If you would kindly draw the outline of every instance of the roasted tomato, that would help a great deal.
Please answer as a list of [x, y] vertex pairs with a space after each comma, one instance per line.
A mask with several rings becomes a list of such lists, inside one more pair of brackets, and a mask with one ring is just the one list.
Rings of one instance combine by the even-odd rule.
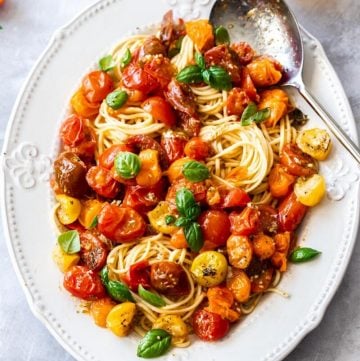
[[307, 211], [308, 207], [299, 202], [294, 192], [293, 192], [288, 195], [280, 205], [278, 211], [278, 215], [280, 230], [282, 233], [287, 231], [291, 232], [295, 230], [299, 225], [304, 217]]
[[129, 279], [129, 285], [133, 292], [137, 292], [138, 290], [139, 285], [141, 285], [145, 288], [149, 288], [151, 287], [150, 280], [150, 266], [148, 261], [146, 260], [142, 260], [144, 261], [137, 262], [131, 265], [129, 271], [128, 275]]
[[287, 143], [283, 148], [280, 154], [280, 163], [286, 167], [287, 172], [295, 176], [302, 176], [307, 177], [317, 173], [317, 166], [313, 158], [305, 153], [302, 152], [299, 147], [295, 144]]
[[170, 165], [172, 163], [176, 160], [184, 156], [184, 148], [187, 142], [187, 137], [184, 133], [180, 132], [176, 132], [169, 130], [162, 134], [161, 141], [161, 145], [165, 151]]
[[218, 210], [209, 210], [202, 213], [198, 219], [203, 234], [204, 240], [210, 241], [218, 246], [222, 246], [226, 244], [226, 242], [230, 235], [230, 223], [228, 214], [224, 211]]
[[229, 216], [231, 226], [230, 228], [232, 234], [239, 235], [248, 236], [257, 232], [259, 228], [260, 222], [260, 212], [255, 208], [247, 207], [240, 212], [236, 211], [231, 212]]
[[271, 267], [267, 267], [263, 268], [260, 268], [255, 274], [251, 274], [250, 278], [251, 286], [251, 292], [256, 293], [260, 293], [265, 291], [270, 287], [273, 277], [274, 269]]
[[146, 62], [144, 66], [144, 70], [157, 81], [160, 85], [161, 89], [165, 89], [170, 82], [175, 72], [174, 67], [171, 63], [169, 59], [163, 56], [155, 56], [150, 61]]
[[100, 166], [103, 168], [110, 170], [113, 166], [114, 164], [114, 160], [117, 154], [121, 152], [133, 152], [133, 148], [128, 145], [124, 144], [115, 144], [106, 149], [99, 157], [98, 161]]
[[205, 183], [206, 182], [195, 182], [195, 183], [188, 181], [185, 179], [180, 179], [171, 185], [169, 188], [166, 196], [166, 200], [172, 204], [175, 205], [175, 199], [177, 191], [184, 187], [191, 191], [194, 195], [196, 201], [202, 203], [206, 201], [206, 197], [207, 187]]
[[147, 55], [158, 55], [156, 54], [166, 55], [166, 51], [165, 47], [159, 39], [155, 36], [151, 35], [151, 36], [147, 37], [144, 42], [140, 49], [139, 54], [139, 59], [140, 59]]
[[153, 91], [157, 89], [159, 85], [158, 81], [154, 77], [139, 66], [131, 63], [124, 69], [123, 74], [123, 85], [127, 88], [133, 90], [138, 90], [146, 94], [148, 94]]
[[186, 156], [197, 160], [202, 160], [206, 159], [209, 155], [210, 151], [210, 148], [207, 142], [203, 141], [200, 137], [192, 137], [186, 144], [184, 150]]
[[276, 164], [272, 169], [269, 175], [268, 182], [269, 180], [269, 189], [272, 195], [277, 198], [286, 196], [291, 190], [291, 188], [296, 179], [294, 176], [286, 172], [286, 168], [280, 164]]
[[92, 71], [83, 78], [82, 85], [82, 89], [83, 93], [87, 100], [91, 103], [98, 103], [105, 99], [108, 94], [112, 91], [114, 86], [112, 78], [104, 71]]
[[237, 301], [241, 303], [243, 302], [247, 302], [250, 296], [251, 290], [251, 283], [249, 278], [245, 272], [246, 271], [239, 270], [235, 270], [233, 271], [231, 277], [227, 278], [226, 284], [227, 288], [232, 292], [236, 300]]
[[212, 48], [210, 50], [206, 51], [204, 55], [207, 67], [215, 65], [223, 67], [228, 72], [231, 77], [232, 81], [235, 85], [239, 85], [241, 81], [240, 63], [236, 55], [227, 45], [223, 44]]
[[258, 102], [260, 97], [259, 96], [257, 92], [257, 90], [250, 76], [248, 69], [244, 66], [241, 70], [241, 83], [240, 87], [245, 91], [247, 95], [252, 101], [257, 102]]
[[176, 117], [175, 113], [170, 105], [166, 100], [159, 96], [155, 96], [147, 99], [142, 103], [142, 107], [146, 112], [150, 113], [156, 122], [160, 122], [171, 128], [171, 127], [175, 126], [176, 122]]
[[81, 197], [87, 192], [89, 188], [85, 176], [86, 178], [87, 169], [85, 164], [75, 153], [69, 152], [62, 152], [54, 162], [55, 181], [61, 192], [70, 196], [77, 198]]
[[86, 176], [86, 179], [89, 185], [95, 192], [104, 197], [109, 198], [114, 198], [120, 190], [120, 185], [117, 181], [112, 178], [110, 171], [105, 168], [98, 166], [94, 166], [89, 169]]
[[81, 246], [80, 255], [81, 261], [90, 269], [95, 271], [99, 271], [105, 265], [108, 252], [107, 246], [100, 240], [98, 236], [93, 233], [89, 231], [85, 231], [80, 233], [80, 242]]
[[228, 96], [227, 103], [226, 102], [227, 110], [229, 115], [234, 115], [241, 116], [244, 110], [249, 103], [250, 99], [245, 91], [240, 88], [234, 88], [229, 92]]
[[222, 199], [220, 207], [222, 208], [243, 207], [247, 205], [251, 200], [249, 196], [243, 189], [236, 187], [232, 188], [221, 188], [220, 191], [221, 197]]
[[237, 43], [230, 44], [230, 48], [235, 52], [238, 57], [240, 62], [242, 65], [246, 65], [251, 62], [255, 54], [255, 52], [250, 45], [246, 42], [241, 42]]
[[253, 257], [253, 249], [252, 244], [247, 236], [243, 236], [231, 235], [227, 241], [227, 251], [229, 262], [233, 267], [240, 269], [246, 269], [249, 265]]
[[228, 320], [224, 319], [219, 315], [215, 313], [207, 311], [204, 309], [199, 309], [194, 313], [193, 318], [193, 328], [196, 335], [201, 339], [205, 341], [216, 341], [226, 336], [230, 328], [230, 324]]
[[278, 216], [277, 212], [272, 206], [268, 205], [258, 205], [257, 208], [259, 212], [259, 231], [268, 234], [272, 235], [276, 233], [278, 229]]
[[175, 41], [185, 34], [185, 30], [184, 21], [181, 19], [176, 20], [178, 21], [174, 21], [173, 17], [173, 13], [170, 9], [164, 16], [162, 20], [160, 34], [160, 40], [168, 47], [169, 47], [171, 43]]
[[174, 262], [164, 261], [162, 262], [158, 262], [151, 265], [151, 269], [150, 278], [152, 287], [158, 291], [164, 294], [174, 296], [178, 296], [185, 295], [189, 293], [190, 287], [186, 274], [183, 268], [178, 264]]
[[86, 300], [92, 300], [101, 298], [105, 296], [105, 290], [103, 286], [99, 275], [94, 271], [85, 266], [73, 266], [69, 271], [64, 274], [64, 280], [63, 284], [66, 290], [76, 297]]
[[260, 101], [257, 108], [261, 109], [270, 108], [270, 115], [265, 124], [269, 127], [274, 127], [281, 118], [287, 114], [289, 107], [289, 100], [286, 92], [280, 89], [272, 89], [270, 90], [266, 90], [260, 93]]
[[282, 77], [282, 68], [280, 64], [275, 60], [271, 58], [265, 56], [261, 56], [253, 59], [247, 66], [249, 72], [252, 80], [257, 87], [264, 87], [274, 85], [280, 81]]
[[76, 114], [82, 116], [86, 118], [92, 117], [98, 114], [100, 103], [93, 103], [89, 102], [83, 93], [82, 89], [80, 88], [72, 97], [70, 102], [73, 109]]
[[192, 137], [196, 137], [199, 135], [201, 127], [201, 123], [200, 119], [196, 116], [191, 116], [187, 114], [182, 112], [178, 112], [178, 119], [179, 119], [178, 123], [181, 128], [185, 131], [188, 136]]
[[120, 207], [106, 203], [101, 210], [98, 216], [98, 230], [108, 238], [117, 243], [122, 243], [134, 241], [136, 240], [144, 234], [146, 229], [146, 224], [140, 214], [131, 208], [127, 207]]

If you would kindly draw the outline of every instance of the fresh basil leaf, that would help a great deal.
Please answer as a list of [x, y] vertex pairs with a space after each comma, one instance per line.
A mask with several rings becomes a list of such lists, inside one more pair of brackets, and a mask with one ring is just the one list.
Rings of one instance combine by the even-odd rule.
[[108, 285], [109, 280], [108, 271], [108, 267], [106, 266], [104, 266], [100, 272], [99, 274], [102, 282], [105, 287], [106, 287], [107, 283]]
[[121, 69], [123, 69], [130, 63], [132, 59], [132, 55], [130, 49], [128, 48], [125, 53], [121, 60], [120, 61], [120, 65]]
[[[209, 79], [208, 78], [211, 87], [218, 90], [230, 90], [232, 87], [231, 77], [225, 69], [219, 66], [212, 66], [207, 70], [210, 74]], [[204, 78], [204, 73], [203, 76]], [[205, 77], [204, 80], [205, 82]]]
[[117, 154], [114, 160], [115, 169], [118, 174], [123, 178], [128, 179], [134, 178], [139, 172], [141, 167], [141, 163], [140, 159], [136, 154], [129, 152], [122, 152], [118, 154]]
[[65, 253], [72, 254], [76, 253], [80, 251], [80, 239], [78, 231], [74, 230], [73, 230], [62, 233], [58, 237], [58, 242], [61, 248]]
[[[254, 102], [250, 102], [246, 107], [243, 112], [241, 118], [241, 122], [244, 122], [249, 118], [254, 115], [257, 111], [257, 107], [255, 103]], [[242, 125], [244, 125], [243, 123]]]
[[174, 225], [178, 227], [184, 227], [190, 223], [192, 221], [186, 217], [180, 217], [175, 221]]
[[226, 28], [222, 26], [217, 26], [215, 29], [215, 37], [216, 45], [226, 44], [230, 44], [230, 37], [228, 32]]
[[192, 192], [185, 188], [181, 188], [176, 194], [176, 198], [175, 198], [177, 209], [182, 216], [186, 217], [186, 209], [189, 208], [195, 204], [196, 204], [194, 196]]
[[205, 69], [202, 73], [203, 80], [206, 84], [211, 85], [211, 75], [210, 71], [206, 69], [206, 71]]
[[99, 67], [101, 70], [106, 72], [113, 69], [115, 65], [115, 64], [111, 55], [109, 55], [104, 57], [99, 60]]
[[120, 108], [125, 104], [128, 99], [128, 95], [126, 91], [120, 90], [115, 90], [107, 95], [106, 100], [107, 105], [111, 108], [115, 110]]
[[201, 207], [197, 204], [194, 205], [186, 209], [185, 214], [186, 212], [186, 217], [190, 220], [195, 221], [199, 216], [201, 212]]
[[201, 249], [204, 243], [203, 238], [203, 236], [200, 225], [196, 222], [193, 222], [184, 228], [184, 232], [185, 238], [188, 244], [192, 251], [197, 252]]
[[98, 216], [95, 216], [89, 227], [89, 229], [95, 228], [98, 224]]
[[171, 335], [167, 331], [160, 329], [153, 329], [148, 331], [140, 342], [137, 349], [137, 356], [144, 358], [150, 358], [157, 357], [162, 355], [170, 348], [171, 342]]
[[205, 59], [203, 55], [199, 52], [196, 52], [195, 55], [195, 61], [198, 66], [202, 69], [205, 69], [206, 64], [205, 63]]
[[141, 298], [150, 304], [157, 307], [164, 307], [166, 304], [166, 302], [159, 296], [152, 292], [148, 291], [140, 284], [138, 287], [138, 293]]
[[317, 250], [311, 248], [303, 247], [304, 248], [299, 247], [292, 252], [290, 256], [290, 260], [294, 263], [299, 263], [306, 262], [321, 254], [321, 252]]
[[186, 163], [185, 163], [183, 167], [182, 172], [186, 179], [192, 182], [199, 182], [209, 178], [210, 177], [210, 173], [208, 168], [203, 164], [199, 162], [195, 161], [190, 161]]
[[190, 65], [181, 70], [178, 74], [176, 78], [179, 82], [184, 83], [191, 84], [198, 83], [202, 82], [203, 78], [202, 76], [202, 72], [201, 68], [197, 65]]
[[165, 217], [165, 221], [166, 225], [169, 225], [175, 222], [176, 218], [172, 215], [166, 215]]
[[265, 120], [269, 117], [271, 113], [270, 108], [265, 108], [256, 112], [256, 113], [244, 120], [242, 120], [241, 125], [246, 126], [250, 125], [252, 122], [259, 123], [260, 123]]

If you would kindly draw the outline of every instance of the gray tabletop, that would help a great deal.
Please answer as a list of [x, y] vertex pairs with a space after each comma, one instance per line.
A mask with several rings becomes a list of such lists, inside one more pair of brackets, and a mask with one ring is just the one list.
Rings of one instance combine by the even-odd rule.
[[[95, 2], [94, 0], [6, 0], [6, 4], [0, 9], [0, 86], [0, 148], [3, 141], [5, 128], [16, 96], [26, 76], [36, 60], [47, 44], [54, 30], [69, 20], [83, 8]], [[360, 34], [360, 0], [288, 0], [301, 24], [321, 41], [329, 58], [341, 80], [351, 104], [357, 123], [357, 128], [360, 134], [360, 48], [359, 44]], [[0, 361], [67, 361], [74, 360], [55, 340], [44, 327], [31, 313], [13, 271], [5, 244], [2, 230], [0, 224]], [[360, 361], [360, 242], [358, 242], [342, 284], [330, 305], [320, 326], [305, 338], [293, 352], [287, 357], [285, 361]]]

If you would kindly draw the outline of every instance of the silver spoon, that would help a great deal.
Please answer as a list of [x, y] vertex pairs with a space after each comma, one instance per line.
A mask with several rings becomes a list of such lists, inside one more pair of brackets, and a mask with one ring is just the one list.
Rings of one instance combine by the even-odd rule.
[[210, 20], [215, 26], [222, 25], [228, 29], [232, 39], [246, 41], [252, 45], [258, 53], [270, 55], [278, 60], [284, 66], [284, 74], [281, 85], [295, 87], [308, 103], [320, 117], [335, 136], [360, 165], [360, 151], [358, 147], [345, 133], [331, 116], [322, 108], [317, 100], [310, 93], [306, 88], [302, 80], [303, 58], [304, 57], [303, 46], [298, 24], [294, 16], [286, 4], [281, 0], [217, 0], [213, 6], [210, 15]]

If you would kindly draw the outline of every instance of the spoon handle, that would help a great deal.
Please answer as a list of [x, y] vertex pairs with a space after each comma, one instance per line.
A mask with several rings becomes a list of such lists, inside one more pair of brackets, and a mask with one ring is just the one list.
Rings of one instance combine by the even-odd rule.
[[308, 103], [320, 117], [335, 136], [339, 141], [349, 152], [360, 165], [360, 150], [356, 144], [352, 141], [340, 127], [332, 117], [321, 107], [319, 103], [310, 92], [306, 90], [304, 86], [298, 88], [300, 93]]

